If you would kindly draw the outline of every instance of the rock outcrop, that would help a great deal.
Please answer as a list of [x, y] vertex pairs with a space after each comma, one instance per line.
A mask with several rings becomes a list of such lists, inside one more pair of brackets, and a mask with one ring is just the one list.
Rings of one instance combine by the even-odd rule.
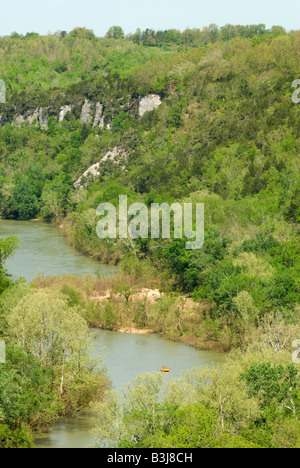
[[84, 188], [85, 185], [87, 185], [88, 181], [95, 178], [101, 174], [101, 166], [106, 162], [110, 160], [111, 161], [116, 164], [125, 160], [128, 158], [128, 153], [121, 148], [115, 147], [114, 149], [106, 153], [104, 157], [98, 162], [88, 168], [82, 175], [74, 184], [74, 187], [80, 190]]
[[[80, 119], [84, 124], [92, 124], [94, 128], [98, 127], [102, 128], [106, 127], [109, 131], [112, 127], [112, 121], [120, 112], [129, 112], [134, 113], [136, 108], [136, 101], [133, 101], [126, 105], [121, 104], [123, 98], [119, 99], [118, 100], [120, 108], [111, 108], [107, 111], [107, 115], [104, 116], [105, 106], [99, 102], [92, 102], [86, 98], [82, 104]], [[11, 123], [14, 125], [21, 125], [27, 121], [30, 125], [34, 124], [35, 122], [40, 124], [43, 129], [47, 129], [49, 117], [54, 116], [61, 122], [65, 119], [68, 113], [73, 113], [78, 116], [78, 105], [67, 104], [59, 107], [59, 103], [57, 103], [56, 107], [52, 108], [48, 107], [40, 107], [28, 111], [22, 115], [16, 113], [12, 123], [11, 118], [0, 115], [0, 125], [4, 125], [7, 123]], [[141, 98], [138, 102], [138, 113], [141, 118], [146, 112], [150, 112], [158, 108], [161, 104], [161, 98], [157, 95], [149, 95]]]
[[59, 117], [58, 119], [60, 122], [64, 120], [66, 115], [67, 115], [68, 112], [72, 113], [72, 106], [70, 105], [65, 105], [60, 108]]
[[22, 115], [18, 115], [15, 119], [17, 125], [22, 125], [25, 121], [25, 119]]
[[139, 106], [139, 116], [142, 117], [146, 112], [150, 112], [158, 108], [161, 104], [161, 100], [160, 96], [156, 95], [149, 95], [140, 99]]
[[92, 118], [92, 113], [91, 111], [92, 105], [88, 99], [85, 99], [82, 109], [80, 119], [82, 122], [87, 124], [91, 122]]
[[17, 115], [12, 123], [12, 124], [17, 125], [21, 125], [27, 121], [28, 121], [31, 126], [34, 122], [40, 123], [41, 127], [45, 129], [47, 128], [49, 118], [47, 114], [47, 109], [45, 110], [41, 107], [40, 107], [31, 112], [26, 116], [21, 115]]
[[100, 175], [100, 168], [101, 162], [97, 162], [97, 163], [89, 167], [78, 180], [74, 183], [74, 187], [80, 189], [84, 188], [84, 184], [85, 186], [87, 184], [82, 181], [92, 179]]
[[[48, 118], [46, 114], [47, 110], [44, 114], [44, 111], [42, 107], [40, 107], [33, 111], [26, 119], [29, 123], [31, 125], [32, 125], [34, 121], [40, 123], [42, 128], [47, 128], [48, 120]], [[23, 116], [19, 116], [19, 120], [24, 119], [24, 117]]]
[[100, 126], [102, 129], [104, 126], [104, 122], [103, 109], [104, 109], [103, 105], [98, 102], [97, 104], [96, 102], [96, 107], [94, 120], [93, 127]]

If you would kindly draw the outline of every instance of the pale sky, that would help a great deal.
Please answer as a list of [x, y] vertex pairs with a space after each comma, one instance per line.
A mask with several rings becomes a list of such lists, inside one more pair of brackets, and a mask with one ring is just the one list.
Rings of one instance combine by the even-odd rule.
[[79, 26], [83, 26], [93, 30], [97, 36], [103, 36], [112, 25], [121, 25], [126, 33], [133, 32], [138, 28], [166, 29], [173, 28], [183, 30], [187, 27], [197, 27], [201, 28], [212, 23], [222, 26], [228, 23], [235, 24], [255, 24], [264, 23], [269, 27], [273, 25], [280, 25], [289, 30], [294, 29], [300, 29], [300, 0], [83, 0], [2, 0], [0, 8], [0, 36], [7, 35], [14, 31], [24, 34], [33, 31], [42, 34], [59, 30], [69, 31]]

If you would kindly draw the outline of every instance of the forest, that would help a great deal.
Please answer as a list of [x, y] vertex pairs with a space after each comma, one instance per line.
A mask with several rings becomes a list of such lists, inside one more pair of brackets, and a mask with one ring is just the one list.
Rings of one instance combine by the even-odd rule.
[[[17, 247], [17, 238], [0, 239], [0, 337], [9, 343], [7, 364], [0, 366], [0, 447], [32, 446], [32, 434], [66, 414], [71, 414], [93, 402], [100, 417], [95, 433], [99, 446], [104, 441], [118, 447], [300, 448], [300, 409], [299, 364], [292, 362], [292, 342], [300, 338], [300, 158], [300, 106], [293, 102], [293, 82], [300, 77], [300, 31], [287, 32], [283, 27], [212, 25], [201, 30], [140, 31], [126, 37], [121, 27], [112, 27], [103, 39], [84, 27], [43, 36], [33, 33], [0, 37], [0, 78], [6, 82], [6, 103], [0, 107], [0, 216], [5, 219], [29, 220], [38, 218], [61, 228], [69, 243], [93, 259], [121, 266], [121, 273], [109, 286], [114, 293], [109, 304], [93, 305], [88, 298], [106, 287], [107, 280], [88, 280], [78, 283], [74, 278], [50, 279], [37, 279], [32, 286], [10, 280], [4, 263]], [[158, 375], [142, 375], [121, 394], [112, 393], [105, 370], [86, 358], [89, 325], [115, 330], [125, 325], [146, 328], [201, 349], [213, 349], [229, 353], [226, 365], [188, 373], [167, 389]], [[205, 242], [202, 250], [185, 250], [185, 239], [100, 240], [96, 232], [98, 204], [108, 202], [117, 206], [120, 195], [127, 195], [129, 203], [205, 203]], [[165, 296], [149, 309], [130, 300], [131, 296], [144, 287], [159, 289]], [[103, 126], [82, 118], [82, 108], [86, 100], [103, 106]], [[161, 106], [140, 116], [139, 103], [144, 96], [160, 96]], [[99, 175], [84, 179], [81, 189], [75, 183], [89, 167], [99, 162]], [[47, 124], [27, 117], [40, 107]], [[127, 157], [114, 160], [104, 157], [115, 148]], [[180, 304], [182, 299], [192, 301], [193, 315]], [[63, 119], [58, 118], [63, 107], [69, 108]], [[122, 437], [115, 431], [111, 427], [122, 427]]]

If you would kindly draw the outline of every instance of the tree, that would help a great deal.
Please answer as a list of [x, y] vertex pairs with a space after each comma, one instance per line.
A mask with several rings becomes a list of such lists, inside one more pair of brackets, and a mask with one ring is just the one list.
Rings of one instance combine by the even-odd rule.
[[198, 401], [205, 406], [218, 412], [218, 421], [222, 429], [225, 433], [227, 428], [234, 427], [237, 432], [246, 427], [252, 421], [254, 422], [259, 416], [259, 405], [257, 400], [253, 395], [248, 396], [247, 386], [240, 376], [242, 372], [242, 368], [238, 362], [228, 362], [224, 364], [207, 369], [200, 369], [191, 372], [189, 378], [194, 384], [198, 390]]
[[13, 39], [17, 39], [21, 38], [21, 35], [20, 34], [16, 32], [12, 32], [11, 34], [11, 38]]
[[25, 351], [32, 354], [39, 360], [41, 364], [47, 367], [58, 364], [62, 365], [67, 361], [72, 361], [77, 354], [82, 352], [87, 345], [86, 341], [88, 329], [85, 320], [73, 309], [69, 308], [63, 297], [58, 293], [46, 290], [42, 290], [32, 294], [26, 295], [15, 308], [8, 317], [9, 333], [18, 346], [22, 346]]
[[34, 429], [55, 421], [58, 411], [61, 410], [61, 404], [53, 391], [53, 386], [54, 372], [41, 367], [38, 360], [31, 355], [26, 353], [20, 348], [8, 344], [6, 363], [0, 366], [0, 408], [2, 408], [4, 421], [12, 430], [21, 429], [24, 423], [31, 426]]
[[234, 435], [227, 433], [220, 435], [218, 430], [217, 413], [202, 405], [193, 404], [195, 405], [188, 405], [176, 410], [173, 409], [172, 418], [172, 424], [170, 419], [169, 423], [164, 427], [164, 431], [155, 434], [146, 439], [146, 447], [155, 448], [234, 448], [258, 448], [258, 446], [250, 442], [243, 437]]
[[299, 409], [299, 403], [298, 388], [299, 380], [297, 367], [292, 364], [288, 365], [285, 369], [283, 365], [275, 366], [270, 363], [264, 363], [260, 364], [256, 364], [251, 366], [248, 371], [242, 374], [242, 378], [247, 382], [249, 395], [259, 398], [261, 406], [264, 410], [270, 411], [275, 415], [278, 410], [281, 409], [290, 412], [294, 417]]
[[8, 329], [6, 333], [14, 343], [36, 359], [43, 368], [54, 371], [53, 390], [62, 400], [64, 407], [64, 412], [71, 415], [83, 408], [92, 401], [102, 397], [106, 382], [102, 371], [93, 372], [99, 364], [99, 360], [92, 360], [88, 357], [89, 339], [87, 322], [79, 315], [77, 309], [68, 306], [66, 297], [54, 291], [46, 289], [26, 294], [7, 316]]
[[131, 39], [132, 41], [138, 44], [142, 44], [143, 36], [142, 31], [139, 27], [134, 34], [131, 37]]
[[[118, 392], [111, 392], [103, 402], [95, 406], [99, 419], [97, 427], [93, 431], [99, 447], [105, 446], [123, 448], [205, 448], [248, 447], [255, 448], [254, 444], [232, 431], [232, 425], [236, 424], [236, 428], [244, 426], [257, 415], [256, 408], [251, 399], [247, 397], [245, 384], [239, 380], [238, 374], [234, 371], [234, 378], [228, 375], [223, 386], [222, 381], [226, 372], [219, 374], [218, 384], [219, 388], [217, 394], [211, 394], [205, 403], [201, 403], [203, 387], [199, 388], [195, 370], [194, 376], [188, 375], [171, 384], [163, 381], [161, 374], [147, 374], [143, 376], [139, 376], [125, 388]], [[213, 373], [207, 369], [201, 373], [206, 376], [205, 385], [209, 387], [211, 377], [216, 381]], [[219, 400], [219, 389], [221, 394], [224, 413], [220, 413]], [[222, 414], [226, 420], [226, 425], [220, 427], [220, 418]], [[238, 394], [242, 387], [242, 395]], [[231, 411], [227, 412], [231, 406]]]
[[271, 29], [271, 33], [275, 35], [283, 35], [287, 34], [286, 30], [282, 26], [278, 26], [274, 25]]
[[41, 216], [46, 219], [53, 219], [61, 220], [66, 213], [69, 202], [70, 191], [72, 180], [69, 176], [61, 172], [60, 174], [50, 181], [51, 180], [46, 181], [41, 197]]
[[92, 40], [96, 37], [93, 31], [89, 29], [85, 28], [74, 28], [69, 34], [70, 37], [74, 38]]
[[104, 402], [96, 406], [96, 409], [99, 419], [97, 426], [94, 431], [97, 441], [97, 445], [102, 446], [114, 447], [123, 446], [132, 446], [139, 447], [147, 436], [157, 430], [162, 423], [157, 416], [160, 409], [160, 404], [159, 402], [162, 389], [162, 376], [158, 374], [147, 374], [144, 376], [139, 376], [125, 388], [118, 393], [113, 391], [108, 395]]
[[12, 283], [9, 278], [9, 276], [4, 266], [6, 261], [13, 253], [18, 247], [18, 239], [12, 236], [5, 239], [0, 238], [0, 295], [6, 289], [13, 284]]
[[30, 182], [26, 181], [23, 181], [15, 185], [12, 198], [10, 200], [7, 205], [7, 211], [6, 215], [18, 219], [25, 220], [33, 218], [38, 214], [39, 210], [39, 201]]
[[1, 238], [0, 239], [0, 270], [2, 270], [3, 272], [4, 265], [7, 259], [11, 256], [18, 246], [18, 241], [17, 237], [11, 236], [5, 239]]
[[136, 290], [132, 289], [129, 284], [123, 283], [118, 283], [118, 284], [114, 291], [117, 294], [121, 294], [119, 295], [123, 296], [126, 301], [127, 305], [129, 304], [129, 300], [131, 296], [133, 296], [136, 292]]
[[110, 39], [123, 39], [125, 36], [125, 34], [122, 28], [123, 27], [117, 26], [112, 26], [108, 31], [106, 34], [106, 37]]
[[58, 130], [58, 121], [54, 116], [50, 116], [47, 125], [47, 133], [48, 135], [54, 137], [56, 133]]
[[25, 37], [28, 38], [34, 38], [39, 37], [39, 34], [34, 32], [27, 32]]
[[189, 405], [179, 409], [171, 407], [169, 424], [165, 424], [162, 431], [156, 433], [148, 437], [145, 442], [145, 447], [158, 448], [212, 448], [216, 441], [217, 427], [217, 413], [204, 407], [203, 405]]

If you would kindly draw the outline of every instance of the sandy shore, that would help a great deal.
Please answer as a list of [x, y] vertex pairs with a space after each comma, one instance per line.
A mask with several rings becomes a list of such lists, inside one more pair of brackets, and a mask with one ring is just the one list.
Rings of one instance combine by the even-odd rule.
[[117, 330], [117, 331], [121, 333], [134, 334], [143, 335], [147, 334], [151, 334], [155, 333], [154, 330], [149, 329], [145, 329], [129, 328], [121, 328]]

